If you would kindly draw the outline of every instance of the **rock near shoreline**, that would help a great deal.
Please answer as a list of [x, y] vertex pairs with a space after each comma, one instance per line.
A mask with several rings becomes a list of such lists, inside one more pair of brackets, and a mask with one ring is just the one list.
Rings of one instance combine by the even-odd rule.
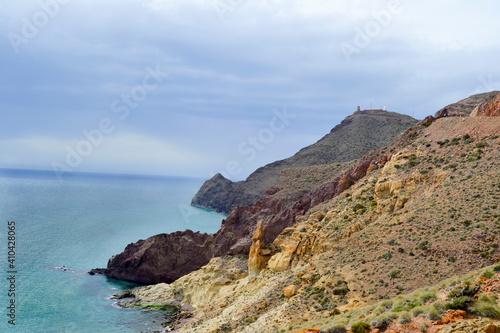
[[213, 256], [214, 250], [214, 239], [213, 235], [186, 230], [169, 234], [160, 234], [128, 245], [123, 252], [111, 258], [108, 263], [105, 275], [111, 278], [143, 284], [153, 284], [163, 282], [170, 283], [187, 274], [202, 267], [208, 263]]

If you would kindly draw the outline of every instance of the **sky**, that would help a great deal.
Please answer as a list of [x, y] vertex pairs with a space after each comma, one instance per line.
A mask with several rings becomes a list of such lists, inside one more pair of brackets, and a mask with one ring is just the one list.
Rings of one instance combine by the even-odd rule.
[[198, 177], [207, 179], [218, 172], [233, 180], [242, 180], [260, 166], [292, 155], [300, 149], [317, 141], [359, 106], [363, 109], [386, 107], [390, 110], [422, 119], [447, 105], [476, 93], [500, 89], [500, 73], [498, 65], [500, 20], [500, 3], [492, 1], [431, 0], [265, 0], [32, 0], [0, 2], [0, 168], [40, 169], [52, 171], [61, 178], [73, 171]]

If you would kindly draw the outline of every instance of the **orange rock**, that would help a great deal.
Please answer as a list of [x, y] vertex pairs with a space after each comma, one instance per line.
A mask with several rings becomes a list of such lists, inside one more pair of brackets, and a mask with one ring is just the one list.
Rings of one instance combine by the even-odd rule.
[[462, 310], [448, 310], [443, 316], [443, 323], [447, 324], [449, 323], [453, 323], [463, 319], [466, 317], [466, 312]]
[[479, 105], [475, 109], [471, 114], [471, 117], [491, 117], [500, 116], [500, 94], [497, 94]]
[[478, 284], [480, 284], [485, 282], [489, 280], [490, 279], [486, 277], [482, 277], [480, 278], [473, 283]]
[[283, 294], [284, 292], [285, 297], [289, 298], [294, 296], [295, 294], [295, 285], [291, 285], [283, 289]]
[[264, 260], [260, 253], [261, 248], [263, 245], [263, 239], [264, 235], [263, 226], [263, 222], [262, 220], [257, 223], [257, 227], [252, 237], [252, 244], [250, 248], [248, 264], [249, 277], [254, 277], [258, 275], [264, 264]]
[[500, 333], [500, 327], [497, 326], [492, 324], [491, 324], [484, 326], [483, 331], [486, 333]]

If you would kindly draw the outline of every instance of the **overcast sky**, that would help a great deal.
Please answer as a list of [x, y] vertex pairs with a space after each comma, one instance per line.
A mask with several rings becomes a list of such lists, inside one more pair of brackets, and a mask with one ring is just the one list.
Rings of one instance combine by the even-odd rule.
[[60, 175], [72, 171], [190, 176], [208, 178], [218, 171], [235, 180], [243, 179], [259, 166], [288, 156], [319, 139], [360, 105], [364, 109], [387, 106], [389, 110], [410, 115], [422, 119], [446, 105], [478, 92], [500, 90], [499, 54], [500, 4], [494, 1], [439, 0], [389, 0], [119, 0], [105, 1], [83, 0], [1, 1], [0, 8], [0, 168], [55, 169]]

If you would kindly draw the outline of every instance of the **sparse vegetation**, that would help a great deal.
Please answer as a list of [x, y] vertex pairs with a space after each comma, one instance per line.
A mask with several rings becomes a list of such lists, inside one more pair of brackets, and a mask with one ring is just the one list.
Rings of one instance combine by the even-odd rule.
[[356, 333], [367, 333], [371, 330], [371, 326], [369, 323], [365, 322], [360, 322], [351, 326], [351, 332]]

